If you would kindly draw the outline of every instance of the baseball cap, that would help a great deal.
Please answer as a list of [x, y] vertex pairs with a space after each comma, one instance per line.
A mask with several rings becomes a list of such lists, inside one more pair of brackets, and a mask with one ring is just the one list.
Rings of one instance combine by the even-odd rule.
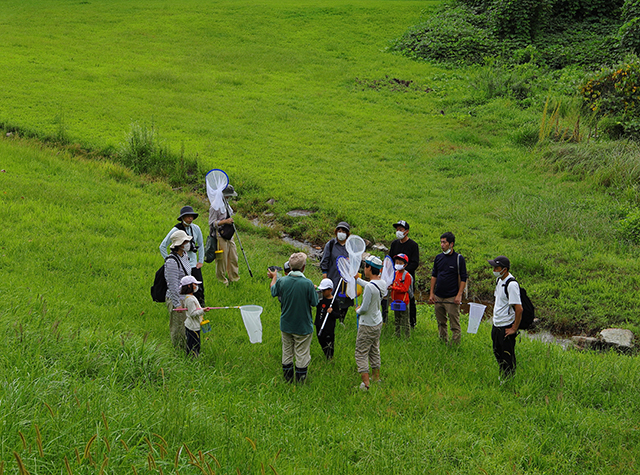
[[333, 289], [333, 282], [330, 280], [332, 279], [325, 278], [324, 280], [323, 278], [318, 287], [319, 290]]
[[488, 263], [493, 267], [497, 267], [510, 268], [510, 262], [508, 258], [504, 256], [499, 256], [492, 260], [488, 260]]
[[395, 259], [399, 259], [405, 261], [407, 264], [409, 261], [409, 259], [407, 255], [403, 253], [400, 253], [394, 257], [394, 261]]
[[183, 286], [191, 284], [199, 284], [203, 283], [199, 281], [194, 277], [190, 275], [186, 275], [188, 276], [184, 276], [181, 280], [181, 285]]
[[365, 260], [365, 263], [370, 266], [377, 269], [382, 269], [383, 267], [383, 263], [381, 259], [375, 256], [370, 256], [369, 258]]
[[337, 224], [335, 229], [342, 228], [346, 230], [348, 232], [350, 232], [350, 225], [346, 222], [342, 221]]
[[394, 226], [392, 227], [396, 228], [400, 226], [401, 226], [407, 230], [410, 228], [409, 223], [403, 220], [400, 220], [392, 225]]

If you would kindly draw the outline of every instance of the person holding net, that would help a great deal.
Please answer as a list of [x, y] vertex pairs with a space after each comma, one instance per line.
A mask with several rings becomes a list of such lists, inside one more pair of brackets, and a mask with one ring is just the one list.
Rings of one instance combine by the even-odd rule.
[[340, 257], [348, 257], [348, 252], [345, 246], [347, 240], [350, 235], [350, 225], [343, 221], [338, 223], [334, 231], [336, 236], [330, 240], [325, 244], [320, 264], [323, 279], [329, 278], [333, 283], [333, 287], [339, 309], [334, 318], [343, 323], [349, 307], [353, 306], [353, 300], [346, 295], [346, 283], [341, 278], [337, 265], [337, 259]]
[[[228, 203], [228, 198], [238, 196], [233, 186], [228, 183], [228, 177], [220, 170], [212, 170], [207, 176], [207, 192], [210, 200], [209, 219], [210, 235], [217, 239], [216, 264], [216, 278], [227, 287], [230, 282], [235, 282], [239, 280], [238, 255], [236, 245], [233, 239], [235, 232], [234, 220], [233, 216], [235, 213]], [[223, 177], [218, 181], [214, 180], [219, 176]]]

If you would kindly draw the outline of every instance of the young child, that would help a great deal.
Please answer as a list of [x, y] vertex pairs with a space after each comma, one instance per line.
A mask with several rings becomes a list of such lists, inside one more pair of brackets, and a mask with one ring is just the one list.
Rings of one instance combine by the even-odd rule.
[[411, 274], [404, 269], [410, 260], [406, 254], [399, 254], [394, 257], [395, 277], [391, 287], [391, 298], [392, 302], [404, 302], [405, 306], [405, 310], [394, 310], [395, 318], [395, 335], [399, 336], [403, 335], [408, 338], [410, 335], [410, 320], [409, 322], [410, 297], [409, 293], [413, 285], [413, 280]]
[[[331, 360], [334, 354], [335, 334], [335, 328], [336, 320], [333, 312], [337, 311], [339, 307], [339, 302], [333, 300], [333, 282], [328, 278], [322, 280], [318, 288], [322, 295], [317, 307], [315, 323], [318, 340], [327, 359]], [[324, 321], [324, 329], [322, 326]]]
[[202, 283], [190, 275], [181, 278], [181, 285], [180, 294], [185, 296], [181, 302], [182, 307], [186, 307], [186, 318], [184, 323], [185, 327], [186, 341], [186, 351], [188, 356], [197, 357], [199, 356], [201, 344], [200, 341], [200, 331], [203, 313], [209, 309], [207, 308], [203, 309], [194, 295], [198, 289], [198, 285]]

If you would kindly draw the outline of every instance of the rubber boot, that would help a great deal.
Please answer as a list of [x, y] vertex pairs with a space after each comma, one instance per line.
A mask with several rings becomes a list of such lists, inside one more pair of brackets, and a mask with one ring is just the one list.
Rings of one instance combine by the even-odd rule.
[[307, 377], [307, 367], [303, 368], [299, 368], [297, 366], [295, 370], [296, 382], [300, 383], [304, 383], [306, 381]]
[[285, 365], [283, 363], [283, 373], [285, 381], [290, 383], [293, 382], [294, 374], [294, 368], [293, 364]]

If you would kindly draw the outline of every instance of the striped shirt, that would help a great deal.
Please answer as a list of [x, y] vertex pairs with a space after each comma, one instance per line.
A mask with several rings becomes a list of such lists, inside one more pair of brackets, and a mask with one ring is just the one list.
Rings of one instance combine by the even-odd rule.
[[[186, 275], [191, 275], [191, 268], [188, 256], [186, 252], [181, 257], [176, 253], [172, 252], [169, 257], [165, 260], [164, 271], [167, 284], [167, 300], [171, 300], [175, 309], [179, 307], [181, 299], [185, 296], [180, 294], [180, 290], [181, 286], [180, 281]], [[178, 259], [180, 263], [175, 260]]]

